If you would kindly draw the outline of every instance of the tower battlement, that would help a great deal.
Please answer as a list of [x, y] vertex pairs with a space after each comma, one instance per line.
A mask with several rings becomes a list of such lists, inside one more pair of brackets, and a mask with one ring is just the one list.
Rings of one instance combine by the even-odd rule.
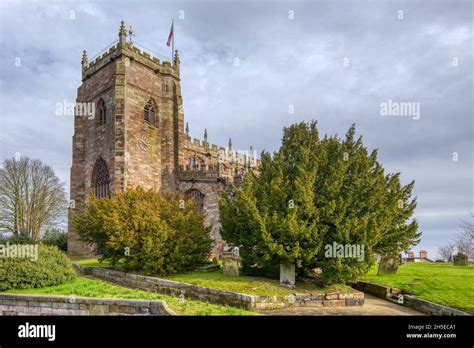
[[258, 166], [258, 162], [256, 152], [251, 148], [246, 151], [238, 151], [234, 150], [230, 147], [225, 147], [214, 144], [209, 144], [206, 140], [202, 140], [197, 138], [192, 138], [186, 135], [184, 143], [185, 147], [191, 152], [204, 155], [210, 158], [217, 158], [217, 162], [227, 164], [235, 164], [243, 166], [248, 165], [252, 167]]
[[194, 167], [190, 165], [180, 165], [178, 171], [178, 180], [185, 181], [211, 181], [213, 182], [222, 176], [221, 175], [218, 165], [211, 165], [199, 167]]
[[172, 65], [171, 61], [160, 61], [160, 59], [137, 47], [133, 43], [125, 41], [124, 27], [124, 23], [122, 22], [119, 32], [119, 39], [114, 42], [112, 46], [95, 56], [95, 58], [89, 62], [87, 57], [87, 53], [84, 49], [82, 59], [82, 79], [89, 77], [108, 64], [124, 56], [125, 58], [124, 62], [127, 64], [131, 61], [135, 61], [140, 64], [154, 71], [154, 72], [173, 76], [179, 79], [179, 57], [176, 50]]
[[209, 144], [207, 141], [196, 138], [192, 138], [192, 142], [190, 137], [186, 137], [185, 141], [187, 146], [192, 147], [199, 151], [207, 151], [216, 152], [216, 153], [220, 150], [225, 150], [225, 148], [221, 146], [219, 146], [215, 144]]

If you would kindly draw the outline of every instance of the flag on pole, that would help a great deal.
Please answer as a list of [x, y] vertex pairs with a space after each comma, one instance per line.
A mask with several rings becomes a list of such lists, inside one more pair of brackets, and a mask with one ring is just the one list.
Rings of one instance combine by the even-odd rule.
[[170, 29], [169, 38], [168, 36], [167, 46], [169, 47], [174, 39], [174, 21], [173, 21]]

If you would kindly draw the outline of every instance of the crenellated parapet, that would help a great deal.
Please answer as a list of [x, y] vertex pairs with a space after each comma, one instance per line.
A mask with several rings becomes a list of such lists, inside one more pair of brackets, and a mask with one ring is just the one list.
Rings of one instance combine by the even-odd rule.
[[178, 180], [183, 181], [217, 181], [221, 176], [220, 169], [218, 165], [209, 165], [199, 166], [185, 165], [181, 165], [178, 169]]
[[219, 146], [215, 144], [209, 144], [206, 138], [203, 140], [196, 138], [191, 138], [189, 135], [189, 126], [187, 125], [184, 142], [184, 147], [187, 152], [198, 157], [206, 157], [208, 161], [220, 163], [226, 165], [231, 165], [246, 166], [252, 168], [259, 165], [258, 164], [257, 156], [251, 145], [250, 150], [233, 150], [231, 140], [229, 143], [230, 146], [226, 147]]
[[82, 59], [82, 80], [88, 78], [107, 65], [125, 56], [125, 65], [127, 65], [127, 57], [129, 61], [134, 61], [150, 69], [158, 74], [169, 75], [179, 79], [179, 56], [176, 51], [173, 59], [175, 63], [174, 65], [169, 61], [164, 61], [162, 62], [157, 58], [135, 46], [132, 43], [125, 40], [124, 23], [122, 22], [119, 31], [119, 39], [113, 43], [113, 45], [97, 55], [94, 59], [89, 62], [85, 50]]

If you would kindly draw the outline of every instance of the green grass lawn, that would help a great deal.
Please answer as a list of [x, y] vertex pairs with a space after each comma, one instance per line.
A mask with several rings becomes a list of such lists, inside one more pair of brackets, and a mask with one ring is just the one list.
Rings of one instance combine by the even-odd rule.
[[84, 259], [76, 260], [72, 260], [72, 262], [82, 266], [95, 267], [108, 267], [109, 265], [110, 264], [106, 261], [99, 261], [99, 259], [97, 258], [92, 258], [88, 259]]
[[238, 276], [226, 275], [221, 271], [209, 272], [205, 273], [199, 272], [192, 272], [164, 277], [160, 277], [162, 278], [207, 287], [235, 292], [252, 295], [273, 296], [284, 296], [296, 293], [321, 292], [329, 292], [333, 291], [350, 292], [354, 291], [350, 287], [343, 285], [335, 285], [325, 288], [318, 288], [310, 284], [297, 283], [296, 289], [291, 289], [281, 285], [277, 280], [256, 277], [244, 276]]
[[175, 297], [163, 295], [145, 291], [130, 289], [118, 286], [99, 280], [94, 280], [83, 278], [77, 278], [70, 282], [59, 285], [41, 288], [11, 290], [4, 292], [13, 294], [52, 295], [58, 295], [82, 297], [109, 298], [115, 298], [145, 300], [161, 300], [165, 301], [169, 308], [179, 315], [227, 315], [231, 316], [240, 315], [258, 315], [254, 312], [226, 306], [213, 305], [203, 301], [187, 300], [182, 301]]
[[377, 276], [377, 267], [372, 268], [370, 272], [361, 280], [365, 280], [375, 283], [413, 292], [418, 297], [433, 302], [455, 308], [474, 314], [474, 266], [465, 267], [448, 264], [438, 263], [413, 263], [401, 265], [396, 274], [389, 274], [381, 276]]
[[[318, 288], [313, 285], [302, 283], [297, 283], [296, 289], [291, 289], [287, 287], [280, 285], [278, 280], [257, 277], [243, 276], [235, 276], [223, 274], [222, 270], [211, 272], [191, 272], [168, 276], [156, 276], [159, 278], [166, 279], [217, 289], [224, 290], [251, 295], [272, 296], [285, 296], [296, 293], [329, 292], [335, 291], [344, 292], [352, 292], [354, 290], [348, 286], [342, 285], [334, 285], [324, 288]], [[96, 258], [72, 261], [82, 266], [99, 267], [107, 267], [110, 265], [106, 262], [101, 262]]]

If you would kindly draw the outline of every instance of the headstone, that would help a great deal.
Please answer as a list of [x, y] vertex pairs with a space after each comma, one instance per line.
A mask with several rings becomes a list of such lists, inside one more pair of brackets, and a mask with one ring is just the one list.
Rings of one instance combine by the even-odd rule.
[[295, 284], [295, 265], [293, 264], [280, 264], [280, 283], [286, 285], [294, 286]]
[[239, 247], [234, 247], [232, 250], [232, 255], [237, 258], [240, 258], [240, 252]]
[[456, 266], [468, 266], [468, 256], [460, 252], [459, 251], [457, 255], [453, 255], [453, 264]]
[[380, 261], [377, 275], [390, 274], [394, 274], [397, 272], [400, 260], [398, 256], [383, 256]]
[[239, 265], [240, 257], [236, 256], [234, 252], [223, 252], [221, 256], [223, 273], [228, 275], [239, 276]]

